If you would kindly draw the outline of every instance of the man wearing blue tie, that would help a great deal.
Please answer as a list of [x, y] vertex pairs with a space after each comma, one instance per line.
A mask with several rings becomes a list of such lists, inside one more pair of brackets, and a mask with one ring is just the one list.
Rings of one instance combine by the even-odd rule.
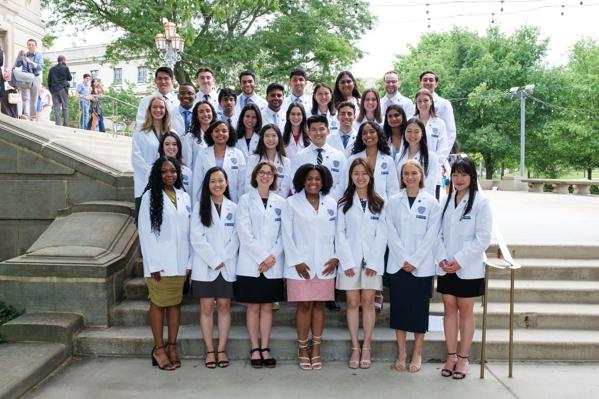
[[311, 98], [305, 95], [304, 93], [307, 82], [307, 77], [305, 71], [301, 69], [295, 69], [291, 71], [289, 81], [289, 86], [291, 89], [291, 94], [287, 97], [286, 97], [282, 107], [284, 113], [286, 112], [290, 104], [295, 103], [299, 103], [303, 105], [306, 110], [311, 106]]
[[189, 82], [181, 83], [177, 96], [179, 101], [179, 105], [176, 112], [173, 113], [172, 125], [172, 129], [181, 137], [188, 131], [192, 117], [192, 111], [195, 100], [196, 92], [193, 84]]

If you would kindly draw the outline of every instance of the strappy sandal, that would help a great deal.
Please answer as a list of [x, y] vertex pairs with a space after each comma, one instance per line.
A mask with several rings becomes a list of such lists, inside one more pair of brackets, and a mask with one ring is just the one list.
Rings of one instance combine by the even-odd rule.
[[[165, 346], [164, 345], [159, 347], [155, 346], [153, 348], [151, 354], [152, 362], [152, 366], [157, 367], [162, 370], [168, 371], [172, 371], [175, 370], [175, 366], [174, 366], [169, 359], [165, 364], [161, 364], [159, 360], [155, 355], [158, 350], [164, 350]], [[165, 354], [166, 356], [166, 351]], [[167, 358], [168, 360], [168, 355]]]
[[[465, 356], [456, 355], [460, 359], [466, 359], [466, 367], [461, 371], [459, 371], [454, 368], [453, 374], [452, 378], [456, 380], [460, 380], [465, 378], [467, 374], [469, 366], [469, 358], [468, 356], [464, 357]], [[457, 362], [456, 364], [456, 369], [457, 367]]]
[[420, 354], [419, 358], [420, 358], [418, 362], [415, 362], [415, 360], [413, 356], [409, 366], [409, 372], [412, 373], [416, 373], [420, 371], [421, 370], [422, 358]]
[[261, 348], [260, 351], [263, 365], [267, 368], [273, 368], [275, 367], [277, 362], [276, 359], [272, 358], [272, 356], [266, 360], [262, 355], [263, 352], [268, 352], [270, 356], [270, 348], [266, 347], [267, 348]]
[[[371, 366], [371, 359], [360, 359], [360, 363], [359, 367], [362, 369], [369, 369]], [[362, 351], [362, 355], [364, 355], [364, 352], [368, 352], [371, 356], [371, 348], [364, 348], [363, 346]]]
[[205, 361], [205, 367], [211, 369], [215, 369], [217, 366], [217, 362], [215, 361], [207, 361], [208, 355], [211, 354], [215, 355], [215, 351], [208, 351], [206, 352]]
[[[254, 368], [259, 369], [263, 367], [263, 361], [260, 351], [261, 353], [261, 349], [259, 348], [254, 348], [250, 350], [250, 363], [253, 369]], [[252, 359], [251, 357], [254, 352], [258, 352], [260, 354], [260, 358], [258, 359]]]
[[403, 372], [407, 370], [406, 360], [407, 356], [407, 354], [402, 361], [399, 357], [397, 358], [393, 367], [396, 371]]
[[[350, 355], [350, 359], [348, 363], [348, 367], [351, 369], [358, 369], [359, 367], [359, 360], [351, 360], [351, 356]], [[359, 347], [352, 347], [351, 349], [352, 353], [350, 354], [353, 355], [354, 351], [358, 351], [359, 356], [360, 355], [361, 351]]]
[[[317, 356], [312, 356], [311, 361], [311, 368], [314, 370], [318, 370], [322, 369], [321, 356], [319, 355]], [[313, 336], [312, 339], [312, 348], [317, 345], [320, 345], [322, 341], [320, 336], [316, 337], [317, 336]], [[317, 360], [315, 362], [315, 359], [319, 359]]]
[[311, 370], [312, 366], [310, 362], [310, 358], [306, 356], [300, 356], [300, 353], [302, 349], [308, 349], [308, 339], [304, 340], [298, 340], [300, 339], [297, 340], [298, 344], [298, 364], [301, 370]]
[[173, 359], [171, 359], [167, 351], [167, 357], [168, 355], [169, 359], [175, 368], [180, 368], [181, 366], [182, 365], [180, 360], [179, 360], [177, 355], [176, 352], [177, 343], [176, 342], [174, 343], [167, 342], [167, 345], [166, 343], [165, 348], [169, 346], [174, 346], [175, 348], [175, 358]]
[[[456, 363], [457, 365], [457, 354], [455, 353], [448, 353], [447, 355], [447, 359], [445, 363], [445, 367], [441, 369], [441, 375], [444, 377], [450, 377], [452, 376], [455, 369]], [[448, 368], [448, 365], [450, 358], [454, 360], [456, 360], [454, 361], [452, 369]]]
[[228, 367], [230, 363], [229, 360], [218, 360], [220, 356], [218, 355], [222, 353], [223, 354], [226, 356], [226, 351], [217, 351], [217, 366], [220, 368], [224, 368]]

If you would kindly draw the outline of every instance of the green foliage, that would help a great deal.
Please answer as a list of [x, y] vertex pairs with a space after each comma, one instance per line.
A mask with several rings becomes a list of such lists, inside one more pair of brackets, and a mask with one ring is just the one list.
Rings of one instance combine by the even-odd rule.
[[135, 85], [127, 81], [126, 86], [116, 85], [111, 86], [105, 95], [102, 100], [102, 110], [105, 119], [116, 116], [116, 120], [124, 122], [128, 125], [135, 120], [140, 99], [139, 99], [135, 93]]
[[[19, 310], [10, 305], [0, 301], [0, 325], [5, 323], [16, 318], [25, 312], [23, 310]], [[4, 341], [3, 337], [0, 334], [0, 342]]]
[[262, 80], [261, 85], [273, 80], [286, 81], [290, 70], [299, 67], [306, 69], [312, 80], [330, 80], [338, 70], [349, 65], [362, 56], [362, 52], [354, 44], [367, 30], [371, 29], [374, 17], [368, 9], [368, 3], [363, 0], [334, 0], [325, 2], [318, 0], [213, 0], [207, 1], [187, 0], [147, 1], [115, 0], [108, 2], [99, 2], [92, 0], [42, 0], [51, 16], [46, 25], [55, 28], [66, 22], [74, 23], [83, 31], [92, 27], [101, 27], [106, 31], [118, 28], [125, 34], [107, 48], [107, 56], [112, 60], [142, 56], [148, 59], [148, 66], [161, 64], [154, 42], [154, 35], [163, 31], [162, 17], [178, 25], [178, 32], [185, 40], [185, 48], [181, 61], [176, 65], [175, 72], [178, 81], [193, 80], [197, 67], [207, 65], [215, 69], [219, 84], [233, 86], [237, 81], [237, 74], [244, 69], [252, 69]]

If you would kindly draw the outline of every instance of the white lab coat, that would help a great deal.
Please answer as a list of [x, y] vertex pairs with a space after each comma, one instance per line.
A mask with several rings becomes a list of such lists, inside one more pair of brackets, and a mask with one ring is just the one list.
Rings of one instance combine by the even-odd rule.
[[204, 96], [205, 94], [209, 95], [207, 101], [216, 109], [218, 106], [218, 94], [213, 88], [210, 93], [205, 93], [203, 93], [200, 89], [196, 94], [196, 96], [195, 103], [207, 100]]
[[[406, 115], [406, 118], [409, 119], [413, 116], [415, 111], [415, 107], [413, 101], [409, 98], [402, 95], [398, 92], [396, 92], [395, 95], [390, 98], [386, 95], [381, 98], [381, 102], [382, 114], [384, 116], [388, 107], [393, 104], [396, 104], [402, 107]], [[436, 104], [435, 102], [435, 110], [436, 108]]]
[[[291, 174], [291, 161], [286, 157], [281, 158], [277, 155], [274, 163], [277, 169], [278, 176], [277, 179], [277, 190], [274, 192], [284, 198], [286, 198], [290, 195], [292, 177]], [[251, 175], [255, 167], [260, 161], [266, 159], [260, 157], [258, 154], [254, 154], [247, 158], [245, 192], [249, 192], [251, 188]]]
[[182, 184], [184, 189], [188, 195], [191, 195], [192, 191], [192, 183], [193, 185], [192, 176], [192, 172], [190, 168], [185, 165], [181, 165], [181, 174], [182, 174], [181, 178]]
[[202, 141], [198, 143], [198, 139], [190, 132], [188, 132], [181, 136], [180, 137], [182, 145], [182, 162], [193, 170], [194, 170], [195, 163], [199, 153], [203, 151], [207, 147], [205, 141], [203, 140], [204, 132], [201, 133]]
[[[376, 192], [385, 200], [398, 193], [399, 191], [399, 182], [396, 167], [392, 157], [383, 153], [378, 150], [374, 172], [374, 187]], [[366, 159], [366, 152], [365, 150], [351, 156], [346, 163], [346, 169], [344, 173], [344, 191], [347, 186], [350, 178], [349, 173], [349, 168], [353, 160], [360, 157]]]
[[[239, 117], [244, 106], [243, 98], [245, 98], [245, 95], [243, 93], [237, 96], [236, 104], [234, 110], [234, 119], [239, 121]], [[256, 104], [260, 110], [268, 106], [268, 104], [266, 100], [254, 93], [250, 98], [252, 103]]]
[[[227, 175], [229, 192], [231, 200], [236, 203], [244, 191], [245, 185], [246, 162], [244, 157], [240, 150], [236, 148], [227, 146], [225, 152], [223, 163], [223, 168]], [[195, 162], [192, 174], [192, 190], [193, 188], [192, 202], [194, 208], [199, 201], [203, 182], [206, 172], [211, 168], [216, 166], [216, 161], [214, 151], [214, 146], [210, 146], [199, 152]]]
[[427, 277], [435, 275], [435, 262], [433, 253], [438, 242], [438, 236], [441, 212], [441, 208], [435, 197], [421, 189], [410, 209], [407, 191], [403, 188], [400, 193], [392, 197], [385, 205], [386, 210], [388, 233], [389, 257], [387, 265], [387, 272], [391, 274], [398, 272], [406, 261], [416, 268], [412, 273], [415, 277]]
[[[236, 280], [236, 267], [238, 255], [239, 242], [235, 220], [236, 216], [236, 204], [225, 198], [223, 199], [220, 216], [211, 200], [212, 224], [208, 228], [201, 223], [199, 212], [199, 206], [194, 207], [191, 219], [191, 230], [190, 239], [192, 250], [192, 280], [208, 282], [213, 281], [221, 274], [226, 281], [232, 282]], [[218, 270], [214, 269], [223, 261], [225, 266]]]
[[454, 114], [452, 105], [450, 101], [444, 98], [439, 96], [437, 93], [433, 93], [433, 99], [436, 113], [444, 122], [446, 126], [448, 142], [448, 146], [451, 150], [456, 139], [456, 128]]
[[282, 219], [287, 201], [273, 192], [269, 193], [266, 209], [257, 190], [253, 189], [241, 197], [237, 206], [236, 223], [240, 244], [237, 268], [237, 275], [242, 276], [256, 277], [260, 276], [259, 266], [265, 259], [271, 255], [277, 259], [274, 266], [264, 273], [265, 277], [270, 279], [283, 277], [284, 261], [282, 234]]
[[[440, 182], [440, 169], [437, 154], [429, 150], [428, 153], [429, 160], [428, 161], [428, 170], [425, 171], [426, 174], [424, 182], [424, 187], [427, 192], [434, 196], [436, 193], [436, 187]], [[403, 148], [401, 153], [400, 151], [395, 158], [398, 180], [401, 181], [401, 167], [409, 160], [408, 151], [403, 154]], [[419, 150], [412, 159], [420, 163], [424, 167], [421, 160], [421, 154]]]
[[138, 111], [136, 117], [136, 129], [141, 129], [141, 127], [144, 123], [146, 114], [150, 103], [150, 100], [155, 97], [160, 97], [166, 100], [166, 101], [172, 116], [172, 114], [177, 111], [179, 105], [179, 101], [176, 94], [171, 92], [163, 96], [157, 89], [152, 94], [144, 97], [140, 101], [138, 107]]
[[[182, 138], [186, 133], [184, 117], [183, 116], [179, 109], [179, 105], [175, 110], [174, 108], [172, 115], [171, 114], [172, 120], [172, 125], [171, 129], [177, 133], [180, 138]], [[192, 115], [190, 113], [190, 125], [191, 123], [191, 119]], [[193, 108], [189, 110], [190, 112], [194, 109]]]
[[[281, 107], [278, 112], [273, 111], [268, 107], [266, 107], [261, 110], [262, 118], [262, 126], [265, 126], [267, 124], [273, 124], [277, 125], [282, 133], [286, 122], [286, 111]], [[276, 119], [275, 117], [276, 114]]]
[[445, 123], [440, 117], [430, 117], [426, 125], [425, 124], [427, 139], [427, 145], [430, 150], [435, 152], [438, 157], [439, 167], [443, 166], [444, 162], [446, 161], [451, 149], [449, 145]]
[[326, 276], [322, 274], [326, 262], [331, 259], [337, 258], [335, 237], [336, 229], [337, 205], [336, 200], [329, 196], [321, 195], [318, 212], [314, 209], [307, 199], [303, 190], [287, 199], [287, 211], [283, 216], [283, 242], [285, 254], [285, 264], [284, 277], [290, 279], [299, 280], [303, 279], [296, 271], [295, 266], [304, 262], [309, 268], [310, 280], [316, 276], [321, 279], [330, 279], [335, 278], [335, 273]]
[[344, 155], [348, 158], [352, 155], [353, 148], [357, 135], [357, 130], [353, 128], [350, 133], [350, 137], [348, 141], [347, 145], [344, 149], [340, 130], [338, 130], [334, 133], [330, 133], [327, 137], [327, 143], [336, 149], [344, 153]]
[[339, 207], [337, 224], [336, 241], [340, 263], [342, 270], [354, 269], [354, 272], [360, 272], [363, 258], [367, 268], [374, 270], [381, 276], [384, 272], [384, 256], [387, 244], [387, 229], [385, 219], [385, 206], [380, 213], [373, 213], [366, 207], [365, 211], [362, 210], [361, 204], [357, 193], [355, 193], [353, 199], [352, 207], [344, 214], [342, 207]]
[[492, 214], [489, 200], [478, 190], [473, 205], [468, 215], [463, 215], [470, 194], [466, 193], [456, 209], [455, 204], [455, 190], [448, 199], [449, 203], [442, 220], [435, 260], [438, 276], [446, 274], [438, 265], [441, 260], [445, 259], [449, 261], [455, 260], [462, 266], [456, 273], [460, 279], [474, 279], [483, 278], [485, 273], [484, 263], [486, 259], [486, 250], [490, 244], [492, 233]]
[[302, 105], [307, 113], [309, 113], [312, 106], [312, 98], [309, 96], [305, 94], [301, 96], [300, 97], [301, 101], [294, 101], [297, 97], [292, 94], [291, 94], [285, 98], [281, 107], [281, 108], [285, 114], [292, 103], [296, 103], [296, 102]]
[[[322, 153], [323, 160], [322, 164], [328, 168], [332, 175], [333, 181], [333, 185], [329, 194], [336, 200], [341, 197], [345, 189], [343, 186], [343, 172], [345, 171], [346, 157], [342, 152], [325, 143], [322, 149], [324, 150]], [[292, 172], [291, 177], [292, 181], [298, 168], [305, 164], [317, 164], [317, 148], [314, 144], [310, 144], [308, 147], [298, 152], [292, 162]]]
[[140, 209], [138, 221], [138, 233], [143, 259], [144, 277], [150, 277], [152, 272], [160, 272], [162, 276], [184, 276], [187, 270], [191, 268], [191, 258], [189, 236], [190, 226], [191, 206], [188, 194], [180, 189], [175, 189], [177, 206], [173, 205], [166, 193], [163, 192], [163, 212], [160, 233], [156, 234], [151, 231], [150, 208], [151, 191], [147, 191], [143, 194]]
[[159, 157], [159, 141], [152, 129], [148, 130], [135, 131], [132, 138], [132, 146], [131, 161], [134, 173], [134, 197], [137, 198], [141, 197], [148, 182], [148, 180], [153, 164]]
[[254, 132], [250, 138], [249, 149], [245, 137], [238, 138], [236, 142], [236, 148], [241, 151], [246, 161], [250, 155], [254, 154], [260, 139], [259, 133]]
[[290, 139], [290, 140], [288, 145], [285, 148], [287, 157], [293, 162], [293, 160], [297, 154], [299, 152], [305, 148], [306, 148], [302, 135], [300, 134], [298, 142], [296, 144], [292, 133]]

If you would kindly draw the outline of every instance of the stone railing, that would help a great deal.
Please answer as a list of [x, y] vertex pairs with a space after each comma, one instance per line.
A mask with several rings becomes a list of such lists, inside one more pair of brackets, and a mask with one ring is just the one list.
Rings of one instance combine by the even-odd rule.
[[553, 192], [564, 194], [569, 194], [571, 186], [573, 189], [572, 193], [579, 195], [590, 195], [590, 188], [594, 185], [599, 185], [599, 180], [577, 180], [555, 179], [522, 179], [522, 183], [527, 183], [529, 188], [528, 192], [543, 192], [545, 184], [553, 186]]

